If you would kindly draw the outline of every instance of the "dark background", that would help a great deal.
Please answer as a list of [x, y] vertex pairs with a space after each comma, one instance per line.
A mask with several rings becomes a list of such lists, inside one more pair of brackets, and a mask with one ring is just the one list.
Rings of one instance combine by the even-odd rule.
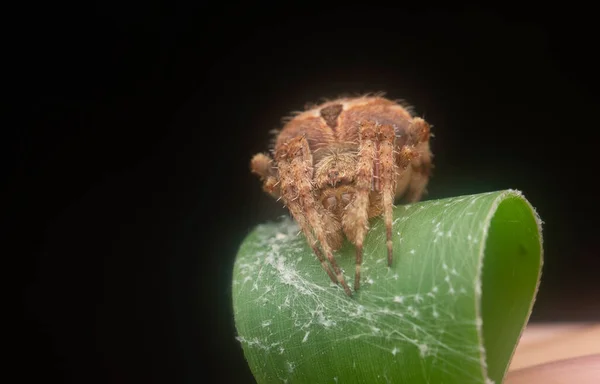
[[253, 226], [285, 212], [265, 194], [247, 168], [251, 155], [267, 148], [270, 129], [281, 127], [280, 118], [314, 101], [344, 93], [386, 91], [390, 98], [404, 98], [434, 126], [432, 145], [436, 166], [427, 199], [510, 188], [521, 189], [543, 218], [546, 259], [544, 277], [532, 321], [579, 321], [600, 319], [597, 278], [599, 269], [596, 138], [598, 95], [592, 85], [597, 70], [595, 24], [588, 10], [507, 8], [502, 10], [455, 6], [454, 12], [434, 9], [307, 5], [268, 6], [224, 4], [101, 2], [86, 6], [54, 2], [41, 8], [33, 5], [19, 12], [5, 48], [8, 73], [17, 86], [11, 96], [19, 119], [2, 131], [9, 197], [5, 199], [9, 240], [17, 245], [16, 266], [5, 273], [24, 292], [25, 326], [12, 353], [27, 365], [18, 372], [24, 383], [40, 376], [70, 383], [196, 383], [213, 374], [218, 382], [253, 382], [235, 337], [230, 298], [231, 268], [239, 244]]

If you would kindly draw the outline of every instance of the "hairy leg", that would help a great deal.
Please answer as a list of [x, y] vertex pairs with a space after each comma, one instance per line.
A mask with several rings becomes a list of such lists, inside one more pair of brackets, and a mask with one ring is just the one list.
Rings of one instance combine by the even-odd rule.
[[[276, 155], [278, 167], [281, 193], [285, 203], [294, 218], [300, 225], [309, 242], [316, 237], [335, 273], [336, 282], [340, 284], [348, 296], [352, 294], [334, 257], [328, 241], [328, 228], [326, 228], [326, 218], [323, 207], [320, 202], [315, 199], [312, 182], [313, 172], [313, 165], [312, 156], [306, 138], [301, 135], [290, 140], [278, 149]], [[313, 249], [321, 261], [322, 259], [313, 240]], [[325, 264], [322, 260], [322, 265], [325, 269]]]
[[317, 241], [314, 237], [307, 220], [303, 213], [299, 204], [291, 204], [287, 206], [294, 219], [298, 224], [307, 239], [307, 240], [313, 251], [319, 260], [323, 269], [325, 270], [333, 283], [337, 284], [338, 282], [336, 277], [317, 245]]
[[393, 257], [392, 228], [394, 199], [395, 195], [396, 185], [397, 166], [394, 158], [395, 134], [394, 128], [390, 125], [382, 125], [379, 129], [379, 136], [378, 155], [380, 167], [379, 179], [383, 201], [383, 215], [386, 228], [386, 241], [388, 257], [388, 266], [391, 266]]
[[419, 166], [413, 166], [412, 172], [408, 186], [402, 200], [408, 203], [413, 203], [419, 201], [426, 192], [426, 187], [428, 183], [429, 175], [429, 167]]
[[257, 153], [251, 160], [250, 169], [251, 167], [251, 172], [257, 175], [263, 183], [263, 190], [271, 195], [276, 198], [278, 198], [280, 194], [279, 187], [272, 159], [268, 155], [261, 153]]
[[377, 127], [374, 122], [365, 122], [359, 126], [359, 150], [356, 175], [355, 176], [355, 193], [354, 200], [346, 207], [346, 211], [342, 218], [342, 225], [347, 238], [355, 245], [356, 249], [355, 280], [354, 289], [358, 291], [360, 284], [360, 278], [362, 259], [364, 238], [368, 230], [368, 224], [369, 196], [373, 182], [373, 178], [376, 158], [376, 147]]
[[406, 191], [403, 191], [403, 201], [411, 203], [420, 200], [425, 191], [432, 166], [431, 154], [429, 145], [430, 127], [425, 121], [419, 118], [413, 118], [413, 119], [407, 130], [408, 138], [406, 143], [400, 150], [398, 156], [398, 164], [402, 170], [411, 167], [411, 176]]
[[[379, 125], [373, 122], [364, 122], [359, 129], [359, 151], [357, 167], [355, 178], [355, 199], [347, 208], [342, 220], [344, 231], [349, 239], [355, 244], [356, 250], [355, 290], [359, 290], [364, 238], [368, 230], [368, 213], [370, 205], [369, 196], [372, 189], [382, 197], [383, 216], [386, 228], [386, 239], [388, 266], [391, 266], [393, 259], [393, 242], [392, 238], [393, 206], [395, 197], [398, 173], [406, 169], [419, 154], [416, 146], [429, 139], [429, 126], [421, 119], [415, 118], [409, 129], [406, 143], [400, 149], [398, 154], [395, 149], [396, 141], [395, 131], [392, 125]], [[415, 183], [412, 187], [417, 187], [422, 184]]]

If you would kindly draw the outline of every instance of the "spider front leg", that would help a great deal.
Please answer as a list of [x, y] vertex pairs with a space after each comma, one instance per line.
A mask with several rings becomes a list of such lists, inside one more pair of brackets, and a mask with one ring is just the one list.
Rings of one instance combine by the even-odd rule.
[[257, 175], [263, 183], [263, 190], [271, 195], [276, 198], [278, 198], [280, 193], [274, 167], [273, 166], [273, 161], [268, 155], [261, 153], [255, 155], [252, 159], [250, 164], [251, 172]]
[[355, 276], [354, 289], [358, 291], [360, 284], [360, 279], [364, 239], [368, 229], [368, 214], [370, 204], [369, 197], [373, 183], [377, 148], [376, 149], [377, 131], [378, 127], [372, 121], [359, 125], [359, 148], [357, 168], [354, 180], [355, 194], [353, 201], [346, 207], [346, 211], [342, 218], [342, 225], [347, 238], [355, 245], [356, 251]]
[[303, 213], [299, 204], [292, 203], [287, 205], [288, 209], [301, 229], [307, 239], [307, 241], [311, 247], [311, 248], [319, 260], [323, 269], [324, 269], [330, 278], [333, 283], [337, 284], [338, 280], [327, 263], [327, 262], [317, 245], [317, 242], [313, 235], [306, 217]]
[[[303, 231], [313, 250], [321, 262], [322, 267], [326, 270], [332, 281], [340, 284], [348, 296], [353, 296], [334, 257], [327, 236], [330, 231], [334, 236], [336, 231], [335, 224], [329, 220], [322, 205], [315, 197], [312, 181], [313, 175], [313, 159], [306, 138], [302, 136], [298, 136], [277, 148], [276, 157], [278, 167], [281, 195], [290, 212]], [[334, 277], [316, 245], [315, 236], [335, 273]]]
[[395, 131], [391, 125], [380, 125], [373, 122], [365, 122], [359, 128], [359, 150], [357, 168], [355, 176], [355, 197], [352, 203], [348, 207], [342, 221], [345, 233], [354, 244], [356, 248], [355, 280], [354, 287], [357, 291], [360, 286], [360, 281], [364, 239], [368, 229], [370, 202], [369, 197], [372, 190], [382, 195], [383, 213], [386, 228], [388, 261], [388, 265], [391, 266], [393, 253], [392, 232], [393, 207], [396, 185], [396, 168], [394, 148], [395, 142]]
[[[251, 171], [259, 176], [263, 184], [263, 189], [274, 197], [279, 199], [280, 193], [279, 183], [277, 180], [273, 165], [273, 160], [267, 155], [260, 153], [254, 156], [251, 161]], [[306, 218], [302, 213], [299, 205], [291, 204], [288, 208], [305, 235], [309, 244], [319, 260], [322, 266], [332, 281], [337, 284], [337, 280], [334, 274], [331, 270], [321, 252], [316, 245], [316, 241], [313, 236]]]

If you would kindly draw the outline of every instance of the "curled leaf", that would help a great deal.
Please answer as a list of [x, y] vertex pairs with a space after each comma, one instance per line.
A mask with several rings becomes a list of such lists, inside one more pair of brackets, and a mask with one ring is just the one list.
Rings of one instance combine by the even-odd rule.
[[[529, 318], [541, 276], [542, 256], [541, 222], [530, 204], [517, 190], [501, 191], [429, 201], [394, 208], [394, 261], [391, 269], [387, 265], [385, 230], [382, 220], [374, 220], [365, 242], [361, 288], [352, 298], [347, 297], [341, 288], [331, 283], [294, 223], [290, 219], [258, 226], [243, 242], [235, 262], [233, 285], [233, 304], [238, 337], [256, 381], [262, 383], [501, 383], [521, 333]], [[349, 282], [354, 279], [354, 248], [348, 243], [335, 255]]]

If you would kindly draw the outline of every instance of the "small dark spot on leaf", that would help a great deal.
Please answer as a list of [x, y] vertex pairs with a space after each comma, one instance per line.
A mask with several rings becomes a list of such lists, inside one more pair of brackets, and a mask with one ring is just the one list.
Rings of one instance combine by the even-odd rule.
[[518, 253], [520, 257], [522, 257], [526, 256], [528, 252], [524, 245], [520, 243], [519, 242], [518, 249]]

